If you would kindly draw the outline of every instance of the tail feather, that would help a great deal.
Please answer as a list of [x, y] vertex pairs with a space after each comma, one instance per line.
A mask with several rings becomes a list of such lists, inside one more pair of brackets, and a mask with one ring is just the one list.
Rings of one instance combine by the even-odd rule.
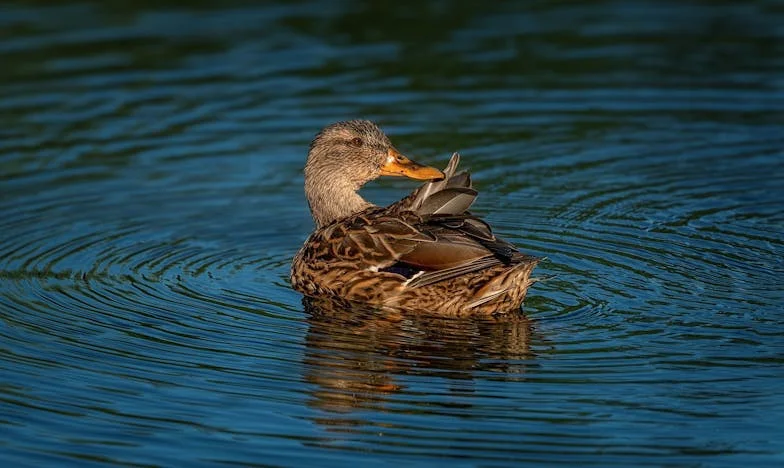
[[468, 307], [476, 307], [496, 299], [509, 297], [515, 302], [519, 300], [521, 302], [529, 286], [535, 281], [530, 278], [530, 274], [539, 261], [539, 258], [531, 257], [526, 260], [504, 271], [492, 278], [474, 294], [475, 299]]

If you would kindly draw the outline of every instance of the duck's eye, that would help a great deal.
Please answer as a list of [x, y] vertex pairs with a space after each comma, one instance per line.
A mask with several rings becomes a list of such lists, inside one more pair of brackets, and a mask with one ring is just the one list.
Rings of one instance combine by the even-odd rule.
[[349, 141], [349, 143], [350, 145], [356, 147], [360, 147], [363, 145], [363, 141], [361, 138], [357, 137], [354, 138]]

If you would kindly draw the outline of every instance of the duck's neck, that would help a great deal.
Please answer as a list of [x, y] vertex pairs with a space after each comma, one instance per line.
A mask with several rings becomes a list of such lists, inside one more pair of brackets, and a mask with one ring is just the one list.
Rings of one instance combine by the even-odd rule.
[[305, 179], [305, 190], [309, 206], [313, 217], [318, 227], [320, 228], [337, 220], [350, 216], [366, 209], [373, 205], [362, 198], [357, 192], [359, 188], [352, 182], [338, 179], [331, 179], [325, 174], [310, 174], [306, 170]]

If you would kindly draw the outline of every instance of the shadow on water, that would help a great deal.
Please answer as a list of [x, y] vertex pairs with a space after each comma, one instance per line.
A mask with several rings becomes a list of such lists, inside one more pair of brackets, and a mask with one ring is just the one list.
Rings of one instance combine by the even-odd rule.
[[[332, 300], [305, 298], [303, 302], [308, 322], [305, 358], [307, 382], [315, 384], [309, 405], [330, 412], [347, 412], [364, 409], [383, 409], [392, 399], [393, 395], [404, 398], [411, 391], [400, 381], [402, 376], [425, 376], [462, 382], [454, 391], [465, 392], [469, 382], [481, 373], [491, 373], [501, 380], [505, 374], [516, 380], [522, 380], [533, 356], [530, 346], [534, 323], [522, 313], [512, 313], [495, 317], [464, 319], [445, 318], [361, 308]], [[336, 420], [329, 418], [318, 418], [323, 424], [334, 425]]]

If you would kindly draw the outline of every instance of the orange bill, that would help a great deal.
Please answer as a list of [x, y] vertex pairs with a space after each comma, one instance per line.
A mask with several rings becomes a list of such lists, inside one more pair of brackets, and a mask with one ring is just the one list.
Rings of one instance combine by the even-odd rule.
[[405, 176], [414, 179], [420, 180], [443, 179], [444, 175], [442, 171], [432, 167], [424, 166], [405, 157], [392, 147], [388, 152], [386, 163], [381, 167], [380, 174], [390, 176]]

